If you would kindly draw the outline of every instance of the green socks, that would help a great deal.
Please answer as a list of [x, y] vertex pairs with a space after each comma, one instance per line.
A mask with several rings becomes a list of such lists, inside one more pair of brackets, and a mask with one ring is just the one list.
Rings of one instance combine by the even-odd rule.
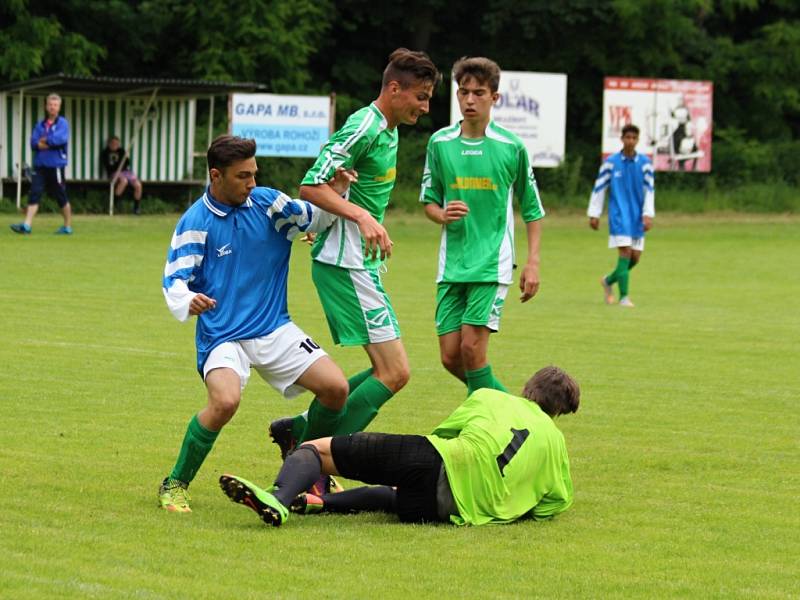
[[[377, 415], [380, 407], [394, 395], [381, 381], [372, 376], [370, 369], [370, 374], [363, 378], [362, 382], [355, 389], [351, 387], [351, 392], [347, 401], [346, 409], [333, 435], [346, 435], [364, 430]], [[360, 373], [357, 377], [365, 374]]]
[[305, 428], [301, 436], [297, 438], [298, 445], [306, 441], [316, 439], [333, 435], [333, 433], [346, 411], [346, 408], [338, 411], [330, 409], [322, 405], [317, 398], [314, 398], [311, 403], [307, 412], [307, 420]]
[[507, 393], [507, 389], [494, 377], [491, 367], [488, 363], [485, 367], [471, 371], [465, 371], [467, 382], [468, 395], [481, 388], [489, 388], [498, 390]]
[[177, 461], [169, 477], [188, 483], [192, 481], [213, 445], [219, 433], [218, 431], [210, 431], [201, 425], [195, 414], [190, 421], [181, 447]]
[[620, 299], [628, 295], [629, 272], [630, 258], [619, 257], [615, 270], [605, 278], [608, 285], [619, 284], [620, 294]]
[[[293, 418], [292, 431], [292, 436], [297, 440], [306, 439], [302, 437], [307, 424], [309, 410], [298, 415]], [[349, 378], [348, 382], [350, 394], [365, 381], [369, 377], [372, 375], [373, 369], [369, 368]], [[326, 433], [325, 436], [333, 434], [331, 433]]]

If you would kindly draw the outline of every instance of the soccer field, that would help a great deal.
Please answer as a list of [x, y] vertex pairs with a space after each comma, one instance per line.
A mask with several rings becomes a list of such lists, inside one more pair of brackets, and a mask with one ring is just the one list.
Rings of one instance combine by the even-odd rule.
[[[172, 319], [159, 289], [166, 251], [177, 217], [77, 217], [73, 237], [53, 236], [61, 217], [40, 215], [32, 236], [16, 236], [7, 228], [14, 215], [0, 215], [0, 395], [4, 416], [0, 429], [0, 598], [393, 598], [654, 597], [797, 598], [797, 566], [800, 559], [800, 419], [797, 408], [800, 376], [800, 217], [660, 216], [631, 279], [632, 310], [603, 305], [599, 279], [615, 263], [604, 232], [592, 232], [581, 215], [549, 215], [544, 222], [540, 295], [524, 306], [510, 293], [501, 325], [489, 348], [496, 376], [514, 392], [541, 365], [559, 364], [582, 384], [579, 413], [559, 419], [570, 453], [576, 500], [571, 509], [553, 521], [473, 528], [402, 525], [386, 515], [292, 517], [282, 529], [267, 528], [251, 511], [231, 503], [217, 488], [218, 475], [228, 471], [267, 485], [281, 462], [265, 431], [271, 419], [305, 409], [310, 397], [285, 401], [254, 374], [236, 418], [225, 429], [191, 487], [193, 514], [168, 514], [157, 509], [156, 487], [172, 465], [189, 418], [205, 404], [204, 386], [195, 371], [194, 326]], [[462, 401], [466, 390], [441, 368], [432, 320], [438, 229], [420, 217], [389, 213], [386, 224], [396, 245], [384, 282], [394, 302], [413, 370], [409, 386], [385, 406], [371, 430], [425, 434]], [[289, 297], [291, 316], [351, 374], [368, 364], [363, 350], [333, 347], [310, 277], [308, 247], [294, 246]], [[524, 258], [524, 234], [518, 229], [518, 250]]]

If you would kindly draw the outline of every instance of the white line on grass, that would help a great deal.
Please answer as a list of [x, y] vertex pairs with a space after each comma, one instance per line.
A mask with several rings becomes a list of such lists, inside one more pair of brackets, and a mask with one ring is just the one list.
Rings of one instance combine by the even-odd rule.
[[180, 353], [159, 351], [139, 348], [111, 346], [99, 344], [89, 344], [73, 342], [59, 342], [44, 340], [21, 340], [23, 345], [41, 346], [74, 347], [86, 349], [92, 349], [123, 352], [156, 356], [173, 357], [177, 357], [184, 356]]

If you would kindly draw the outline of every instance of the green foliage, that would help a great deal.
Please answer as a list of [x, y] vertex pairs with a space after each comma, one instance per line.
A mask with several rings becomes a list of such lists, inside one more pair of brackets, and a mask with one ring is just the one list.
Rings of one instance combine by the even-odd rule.
[[107, 50], [78, 33], [66, 31], [54, 15], [36, 16], [29, 12], [27, 0], [14, 0], [0, 7], [0, 17], [4, 25], [0, 30], [0, 77], [11, 81], [22, 80], [47, 72], [65, 71], [78, 75], [89, 75], [96, 71], [101, 59], [106, 56]]

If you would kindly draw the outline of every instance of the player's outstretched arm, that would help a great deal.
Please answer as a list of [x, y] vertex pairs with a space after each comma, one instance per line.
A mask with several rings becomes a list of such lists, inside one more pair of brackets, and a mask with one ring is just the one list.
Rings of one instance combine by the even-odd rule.
[[527, 222], [526, 224], [528, 247], [528, 256], [527, 261], [522, 270], [520, 280], [521, 302], [526, 302], [536, 295], [540, 286], [539, 273], [539, 262], [540, 264], [539, 252], [541, 232], [541, 225], [539, 220]]
[[356, 223], [365, 241], [365, 255], [373, 256], [379, 252], [381, 259], [391, 256], [392, 242], [385, 228], [364, 209], [342, 198], [328, 183], [313, 185], [300, 185], [300, 197], [328, 212]]
[[340, 196], [344, 196], [351, 184], [358, 182], [358, 172], [354, 169], [346, 169], [343, 167], [338, 167], [333, 178], [327, 182]]

